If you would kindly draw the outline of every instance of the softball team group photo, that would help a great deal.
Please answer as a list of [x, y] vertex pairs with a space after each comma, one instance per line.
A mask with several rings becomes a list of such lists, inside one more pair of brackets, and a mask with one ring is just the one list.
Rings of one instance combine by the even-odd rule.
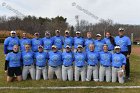
[[38, 32], [34, 33], [34, 38], [31, 39], [27, 37], [27, 33], [22, 33], [22, 38], [18, 38], [16, 31], [12, 31], [10, 32], [10, 36], [5, 39], [4, 43], [5, 65], [4, 69], [5, 73], [7, 76], [7, 82], [11, 82], [15, 80], [15, 78], [19, 81], [23, 81], [28, 79], [37, 80], [43, 79], [45, 80], [49, 80], [56, 79], [64, 81], [82, 81], [89, 82], [87, 81], [102, 82], [115, 82], [124, 83], [129, 81], [130, 79], [130, 66], [129, 59], [131, 52], [131, 41], [129, 37], [125, 35], [125, 29], [121, 27], [119, 27], [117, 33], [118, 31], [118, 35], [114, 36], [112, 36], [110, 32], [106, 32], [104, 38], [100, 33], [96, 34], [96, 38], [93, 38], [93, 35], [95, 35], [95, 33], [89, 32], [86, 33], [86, 38], [82, 37], [82, 32], [80, 31], [75, 31], [75, 37], [72, 37], [69, 30], [65, 30], [65, 34], [63, 37], [60, 30], [56, 30], [55, 32], [55, 36], [51, 36], [50, 31], [45, 31], [45, 33], [44, 38], [40, 38], [40, 34]]

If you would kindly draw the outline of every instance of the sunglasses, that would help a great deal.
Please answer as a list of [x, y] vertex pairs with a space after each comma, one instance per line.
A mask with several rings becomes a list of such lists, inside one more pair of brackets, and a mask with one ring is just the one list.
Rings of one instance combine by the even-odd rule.
[[29, 47], [24, 47], [27, 48], [31, 48]]

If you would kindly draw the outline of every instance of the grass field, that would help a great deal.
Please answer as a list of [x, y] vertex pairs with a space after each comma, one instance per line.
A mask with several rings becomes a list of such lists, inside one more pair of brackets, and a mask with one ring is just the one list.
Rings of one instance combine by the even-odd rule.
[[[116, 83], [96, 82], [90, 81], [92, 82], [78, 82], [72, 81], [70, 82], [66, 81], [66, 82], [55, 80], [51, 80], [43, 81], [45, 80], [33, 81], [29, 80], [20, 82], [16, 82], [8, 83], [7, 84], [6, 79], [4, 71], [4, 60], [5, 58], [3, 54], [3, 46], [1, 43], [0, 48], [0, 69], [0, 87], [58, 87], [75, 86], [140, 86], [140, 47], [138, 46], [133, 46], [133, 50], [130, 58], [131, 68], [131, 80], [126, 82], [127, 83], [122, 84]], [[34, 92], [39, 93], [39, 92], [46, 93], [44, 92], [51, 93], [56, 93], [60, 92], [65, 93], [86, 93], [84, 92], [90, 93], [94, 92], [97, 93], [102, 92], [106, 93], [111, 92], [116, 93], [120, 92], [121, 93], [138, 93], [140, 90], [140, 89], [66, 89], [60, 90], [46, 89], [42, 89], [36, 90], [38, 89], [32, 90], [33, 89], [27, 90], [29, 89], [21, 90], [10, 89], [10, 92], [13, 93], [30, 93]], [[5, 93], [9, 92], [9, 89], [2, 89], [1, 88], [0, 93]]]

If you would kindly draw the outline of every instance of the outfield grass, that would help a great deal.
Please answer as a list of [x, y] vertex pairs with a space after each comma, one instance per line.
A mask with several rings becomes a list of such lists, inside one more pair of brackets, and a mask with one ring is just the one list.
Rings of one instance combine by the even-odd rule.
[[[16, 87], [49, 87], [53, 86], [57, 87], [62, 86], [60, 87], [69, 86], [140, 86], [140, 56], [135, 54], [135, 53], [132, 54], [130, 58], [131, 70], [131, 80], [126, 82], [127, 83], [122, 84], [116, 83], [96, 82], [90, 81], [92, 82], [80, 82], [70, 81], [72, 82], [66, 81], [66, 82], [55, 80], [48, 80], [44, 81], [44, 80], [35, 81], [29, 80], [20, 82], [16, 82], [8, 83], [6, 81], [6, 77], [4, 71], [4, 60], [5, 58], [3, 54], [3, 45], [0, 45], [0, 64], [1, 62], [0, 69], [1, 67], [0, 72], [0, 87], [11, 87], [9, 86]], [[70, 90], [68, 89], [66, 90], [58, 90], [60, 91], [56, 90], [55, 91], [53, 90], [22, 90], [21, 92], [17, 90], [12, 90], [9, 92], [13, 93], [11, 92], [18, 93], [30, 93], [34, 92], [38, 93], [39, 92], [43, 92], [43, 93], [47, 91], [51, 92], [49, 93], [56, 92], [54, 93], [60, 92], [65, 93], [69, 92], [67, 93], [76, 93], [74, 92], [80, 93], [89, 92], [87, 93], [92, 92], [103, 92], [105, 93], [114, 91], [112, 92], [116, 93], [120, 92], [122, 93], [126, 92], [129, 93], [134, 92], [132, 93], [137, 93], [140, 89], [126, 89], [128, 90], [122, 89], [74, 89]], [[6, 93], [10, 90], [0, 90], [0, 93]], [[133, 48], [137, 47], [139, 46], [135, 46]]]

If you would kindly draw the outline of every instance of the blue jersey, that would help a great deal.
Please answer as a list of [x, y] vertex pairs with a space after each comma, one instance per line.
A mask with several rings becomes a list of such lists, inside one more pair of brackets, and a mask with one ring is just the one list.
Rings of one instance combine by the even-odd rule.
[[109, 51], [114, 50], [114, 46], [111, 42], [109, 38], [104, 38], [105, 42], [108, 46], [108, 49]]
[[89, 46], [90, 44], [94, 44], [94, 40], [91, 38], [87, 38], [86, 40], [85, 38], [85, 43], [84, 44], [86, 52], [89, 51]]
[[11, 52], [7, 54], [9, 55], [6, 56], [6, 60], [10, 62], [9, 63], [8, 67], [20, 67], [21, 65], [21, 53], [20, 52], [16, 53]]
[[48, 65], [51, 66], [58, 66], [62, 65], [62, 52], [59, 51], [55, 52], [51, 51], [49, 52], [49, 56]]
[[103, 51], [103, 46], [105, 43], [106, 42], [102, 39], [103, 40], [96, 40], [94, 41], [95, 49], [96, 52], [100, 52]]
[[34, 53], [31, 51], [25, 52], [27, 51], [23, 51], [22, 53], [22, 57], [23, 65], [32, 65], [34, 62]]
[[74, 56], [75, 66], [85, 66], [86, 64], [87, 57], [85, 52], [78, 52], [74, 53]]
[[80, 45], [84, 46], [84, 38], [82, 37], [74, 37], [74, 48], [76, 49], [78, 45]]
[[53, 44], [53, 39], [50, 37], [45, 37], [41, 40], [43, 41], [43, 45], [45, 50], [51, 50], [51, 48]]
[[25, 51], [25, 45], [27, 44], [31, 45], [31, 40], [27, 38], [24, 38], [20, 39], [20, 49], [21, 51]]
[[64, 67], [65, 66], [72, 66], [72, 65], [74, 58], [73, 52], [63, 52], [62, 55], [62, 59]]
[[100, 60], [100, 64], [104, 66], [111, 66], [112, 54], [109, 52], [105, 52], [103, 51], [99, 53]]
[[43, 45], [42, 40], [41, 38], [33, 38], [31, 44], [32, 42], [31, 46], [32, 44], [32, 51], [37, 52], [38, 52], [38, 47], [39, 45]]
[[19, 38], [17, 37], [9, 37], [5, 39], [4, 44], [4, 53], [7, 54], [8, 52], [8, 50], [13, 50], [13, 46], [15, 45], [19, 45]]
[[59, 50], [62, 49], [63, 41], [63, 36], [54, 36], [53, 39], [54, 45], [56, 45]]
[[114, 53], [112, 56], [112, 66], [115, 67], [121, 67], [122, 65], [126, 65], [126, 58], [123, 54], [119, 53]]
[[68, 45], [72, 47], [74, 42], [74, 41], [73, 37], [67, 36], [69, 37], [64, 37], [64, 47], [65, 49], [67, 44]]
[[36, 65], [38, 66], [42, 66], [42, 67], [46, 66], [48, 57], [48, 54], [45, 52], [37, 52], [35, 53]]
[[97, 65], [97, 64], [99, 60], [99, 56], [98, 52], [90, 51], [88, 51], [87, 54], [87, 61], [88, 65]]
[[115, 38], [115, 42], [117, 46], [118, 44], [121, 48], [121, 52], [127, 52], [128, 50], [128, 46], [131, 45], [131, 41], [130, 41], [129, 37], [125, 36], [121, 37], [120, 36], [116, 36]]

